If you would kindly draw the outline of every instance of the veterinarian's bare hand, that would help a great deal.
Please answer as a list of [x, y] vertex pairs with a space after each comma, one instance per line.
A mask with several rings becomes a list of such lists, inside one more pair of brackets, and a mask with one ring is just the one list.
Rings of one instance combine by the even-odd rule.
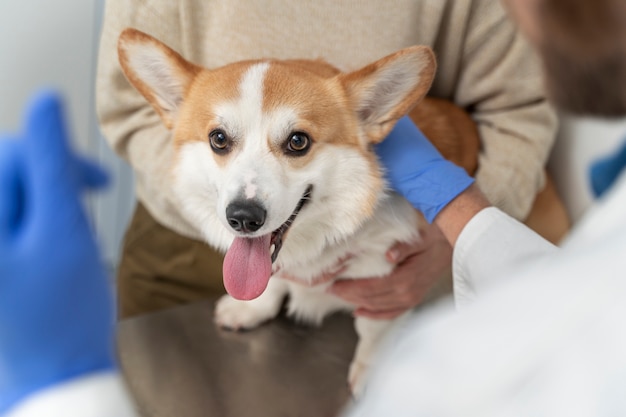
[[422, 240], [411, 244], [396, 244], [387, 253], [387, 260], [397, 265], [391, 274], [383, 278], [375, 278], [352, 280], [341, 280], [334, 283], [328, 290], [334, 294], [358, 306], [354, 313], [355, 315], [377, 319], [391, 319], [418, 305], [437, 280], [451, 264], [452, 254], [452, 248], [436, 225], [429, 225], [422, 233]]

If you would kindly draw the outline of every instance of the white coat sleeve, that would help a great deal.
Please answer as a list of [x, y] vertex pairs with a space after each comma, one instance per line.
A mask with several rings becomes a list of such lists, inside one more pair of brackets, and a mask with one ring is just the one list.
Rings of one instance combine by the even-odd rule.
[[457, 308], [461, 309], [470, 303], [493, 281], [507, 276], [520, 267], [543, 261], [559, 249], [557, 247], [521, 223], [495, 207], [490, 207], [479, 212], [465, 227], [457, 240], [453, 255], [453, 265], [454, 295]]
[[33, 394], [11, 410], [4, 417], [134, 417], [138, 417], [132, 400], [119, 373], [115, 372], [102, 372], [92, 374], [53, 386]]

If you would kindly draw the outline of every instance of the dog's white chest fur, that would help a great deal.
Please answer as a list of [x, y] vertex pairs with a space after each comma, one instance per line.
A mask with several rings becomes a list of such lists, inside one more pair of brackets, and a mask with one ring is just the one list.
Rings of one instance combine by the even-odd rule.
[[[373, 217], [367, 221], [351, 236], [334, 244], [326, 246], [319, 255], [308, 259], [308, 261], [284, 259], [278, 272], [273, 279], [278, 278], [284, 273], [292, 277], [299, 277], [305, 285], [312, 280], [336, 268], [342, 259], [348, 259], [338, 279], [350, 279], [383, 277], [389, 274], [395, 265], [389, 263], [385, 256], [387, 250], [396, 242], [408, 242], [419, 238], [418, 230], [421, 217], [404, 199], [396, 195], [391, 195], [378, 206]], [[310, 287], [289, 281], [288, 288], [290, 298], [288, 309], [289, 314], [302, 321], [319, 324], [326, 315], [338, 310], [351, 310], [355, 307], [331, 294], [324, 292], [329, 284], [316, 287]], [[306, 253], [303, 253], [302, 259], [307, 259]]]

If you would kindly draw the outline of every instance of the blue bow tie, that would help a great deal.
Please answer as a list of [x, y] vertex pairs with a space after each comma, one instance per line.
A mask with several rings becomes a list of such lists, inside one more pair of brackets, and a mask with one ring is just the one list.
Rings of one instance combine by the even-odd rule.
[[615, 153], [599, 160], [593, 163], [590, 169], [590, 179], [592, 190], [596, 197], [599, 197], [605, 193], [611, 186], [620, 174], [626, 165], [626, 143], [624, 143], [620, 149]]

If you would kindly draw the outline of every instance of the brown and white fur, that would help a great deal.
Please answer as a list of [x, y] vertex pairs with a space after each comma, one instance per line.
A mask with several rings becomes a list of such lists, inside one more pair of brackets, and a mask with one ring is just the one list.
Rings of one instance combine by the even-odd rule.
[[[419, 230], [425, 221], [404, 199], [386, 189], [383, 173], [372, 148], [386, 137], [398, 119], [408, 113], [426, 96], [436, 71], [433, 51], [423, 46], [409, 47], [353, 72], [344, 73], [322, 61], [292, 60], [260, 60], [240, 62], [210, 70], [190, 63], [156, 39], [130, 28], [122, 33], [119, 42], [120, 63], [127, 78], [158, 112], [167, 128], [172, 130], [176, 155], [172, 168], [172, 184], [184, 213], [212, 246], [224, 251], [237, 244], [243, 252], [232, 255], [225, 273], [226, 288], [239, 300], [226, 294], [216, 305], [216, 323], [230, 329], [251, 329], [278, 315], [285, 296], [289, 295], [288, 314], [304, 322], [319, 323], [330, 313], [356, 307], [324, 291], [328, 285], [309, 286], [281, 278], [281, 273], [298, 277], [305, 284], [335, 266], [339, 260], [351, 256], [342, 277], [352, 279], [386, 275], [394, 268], [385, 258], [385, 251], [395, 243], [419, 239]], [[393, 321], [357, 317], [355, 323], [359, 340], [348, 378], [355, 392], [362, 388], [364, 374], [383, 335], [390, 329]], [[284, 226], [299, 205], [304, 205], [282, 238], [282, 247], [274, 263], [264, 260], [254, 265], [246, 256], [246, 250], [258, 257], [269, 256], [273, 232]], [[245, 213], [263, 211], [262, 221], [247, 222], [232, 214], [233, 203]], [[469, 155], [470, 170], [475, 167], [477, 139], [471, 152], [460, 152], [459, 159]]]

